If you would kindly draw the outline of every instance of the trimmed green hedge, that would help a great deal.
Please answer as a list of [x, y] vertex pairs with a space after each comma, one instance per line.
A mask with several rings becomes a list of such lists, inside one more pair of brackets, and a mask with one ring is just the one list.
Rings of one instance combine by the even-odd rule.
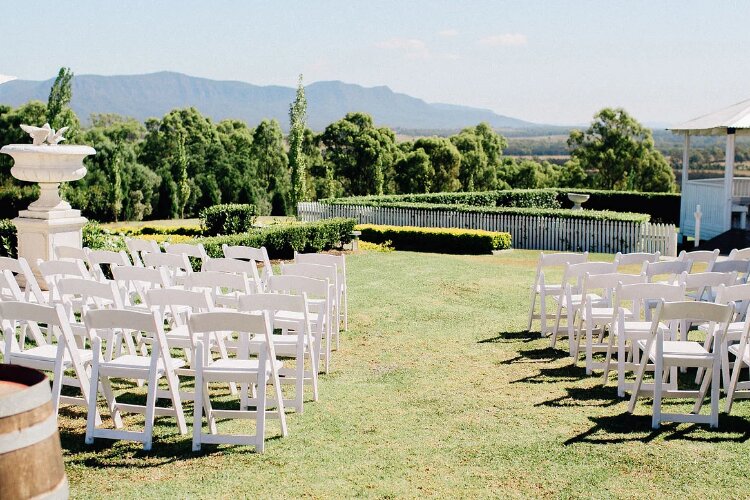
[[8, 219], [0, 219], [0, 256], [16, 258], [17, 256], [17, 231], [15, 225]]
[[446, 228], [428, 228], [404, 226], [393, 226], [364, 224], [355, 227], [361, 231], [361, 240], [380, 244], [388, 242], [397, 250], [404, 250], [439, 253], [462, 254], [487, 254], [495, 250], [507, 249], [511, 247], [511, 237], [510, 233], [478, 230]]
[[0, 186], [0, 219], [11, 219], [17, 217], [20, 210], [26, 210], [30, 204], [38, 199], [40, 191], [38, 184], [30, 185], [14, 185], [9, 182]]
[[541, 189], [519, 189], [515, 190], [499, 190], [479, 192], [460, 192], [438, 193], [394, 195], [371, 196], [325, 199], [320, 202], [332, 204], [371, 204], [398, 203], [402, 202], [413, 203], [482, 206], [538, 208], [547, 208], [552, 209], [561, 208], [557, 192], [553, 190]]
[[570, 192], [587, 194], [591, 197], [584, 205], [585, 211], [604, 211], [630, 213], [634, 210], [641, 214], [648, 214], [653, 222], [679, 224], [680, 204], [681, 196], [677, 193], [654, 193], [627, 191], [612, 191], [571, 188], [549, 188], [547, 189], [523, 189], [480, 192], [439, 193], [351, 197], [347, 198], [323, 199], [321, 203], [344, 205], [391, 206], [395, 203], [416, 203], [434, 205], [462, 205], [469, 206], [531, 208], [544, 209], [571, 208], [574, 204], [566, 197]]
[[356, 223], [354, 219], [335, 218], [315, 222], [296, 224], [272, 226], [266, 228], [253, 230], [246, 233], [233, 235], [199, 238], [193, 242], [203, 244], [210, 257], [223, 257], [222, 245], [240, 245], [256, 247], [265, 246], [271, 259], [285, 259], [292, 258], [295, 252], [317, 252], [334, 248], [341, 244], [350, 242], [353, 229]]
[[206, 234], [210, 236], [227, 235], [242, 233], [251, 229], [257, 215], [256, 206], [249, 204], [220, 204], [206, 208], [200, 212], [200, 216], [201, 222]]

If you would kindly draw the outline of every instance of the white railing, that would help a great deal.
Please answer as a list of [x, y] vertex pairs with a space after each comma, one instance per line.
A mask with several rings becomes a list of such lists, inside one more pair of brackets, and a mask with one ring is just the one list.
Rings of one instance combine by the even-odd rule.
[[511, 234], [513, 248], [570, 251], [586, 251], [612, 253], [618, 252], [659, 251], [666, 256], [677, 256], [676, 229], [674, 225], [618, 221], [491, 213], [460, 212], [449, 210], [428, 210], [413, 208], [379, 207], [356, 205], [332, 205], [315, 202], [300, 202], [298, 206], [298, 214], [304, 222], [337, 217], [355, 218], [358, 223], [403, 226], [463, 228], [507, 232]]

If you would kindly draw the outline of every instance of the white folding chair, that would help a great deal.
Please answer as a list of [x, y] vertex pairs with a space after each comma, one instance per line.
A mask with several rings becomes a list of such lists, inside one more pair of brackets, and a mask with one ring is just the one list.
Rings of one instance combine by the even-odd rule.
[[[564, 289], [562, 282], [554, 282], [550, 280], [549, 272], [553, 269], [563, 272], [565, 267], [570, 264], [578, 264], [588, 261], [588, 251], [582, 254], [568, 253], [561, 253], [547, 254], [541, 252], [537, 266], [535, 280], [531, 287], [531, 295], [530, 306], [527, 330], [531, 331], [533, 320], [538, 319], [542, 322], [540, 328], [542, 336], [546, 336], [550, 331], [547, 326], [547, 301], [548, 297], [555, 297], [560, 298]], [[536, 309], [537, 297], [539, 298], [539, 313], [535, 313]]]
[[750, 259], [750, 247], [746, 248], [740, 249], [733, 249], [728, 256], [728, 260], [746, 260]]
[[678, 279], [680, 283], [684, 283], [686, 288], [686, 298], [698, 301], [706, 301], [713, 302], [716, 296], [716, 289], [720, 286], [731, 286], [737, 283], [737, 272], [703, 272], [690, 274], [684, 271]]
[[265, 284], [269, 277], [273, 275], [273, 270], [266, 248], [262, 247], [258, 248], [245, 246], [230, 246], [223, 243], [222, 248], [224, 257], [237, 260], [252, 261], [256, 263], [260, 263], [263, 267], [260, 276], [261, 280]]
[[[89, 377], [86, 367], [93, 357], [91, 351], [79, 348], [76, 343], [62, 304], [51, 306], [21, 302], [0, 302], [0, 318], [5, 339], [4, 363], [53, 372], [52, 393], [53, 414], [57, 417], [60, 403], [88, 406], [89, 400]], [[39, 329], [45, 328], [49, 330], [47, 337], [53, 340], [46, 342], [42, 334], [40, 341], [28, 346], [24, 336], [22, 324], [32, 324]], [[61, 389], [63, 385], [80, 388], [82, 398], [61, 395]], [[74, 372], [74, 377], [65, 376], [65, 372], [70, 369]], [[94, 408], [93, 419], [101, 419]]]
[[[567, 335], [569, 344], [569, 351], [572, 357], [576, 352], [575, 347], [575, 336], [574, 327], [577, 315], [583, 303], [582, 289], [584, 276], [588, 274], [604, 274], [616, 272], [616, 263], [598, 262], [583, 262], [575, 264], [569, 264], [565, 266], [562, 281], [562, 292], [558, 295], [552, 295], [553, 301], [557, 302], [555, 321], [550, 343], [551, 347], [555, 348], [557, 339], [560, 334], [561, 320], [565, 311]], [[600, 296], [590, 298], [597, 302], [603, 300]]]
[[[156, 415], [166, 415], [175, 417], [180, 434], [188, 433], [179, 392], [179, 380], [176, 374], [176, 369], [184, 365], [183, 361], [170, 356], [160, 319], [156, 312], [146, 312], [119, 310], [89, 310], [83, 318], [89, 333], [95, 355], [92, 365], [90, 389], [92, 397], [89, 402], [89, 417], [87, 421], [85, 442], [91, 445], [96, 438], [139, 441], [143, 443], [144, 450], [151, 450], [154, 420]], [[153, 338], [150, 355], [128, 354], [115, 357], [109, 360], [102, 356], [102, 339], [137, 335]], [[148, 389], [145, 405], [119, 403], [113, 393], [110, 383], [110, 378], [146, 380]], [[90, 416], [95, 408], [99, 386], [105, 395], [116, 429], [99, 428]], [[123, 426], [121, 417], [121, 413], [143, 413], [145, 417], [144, 431], [121, 430]], [[163, 378], [169, 386], [165, 396], [172, 401], [172, 407], [156, 407], [156, 400], [160, 397], [157, 389], [158, 381]]]
[[732, 272], [737, 273], [737, 278], [739, 283], [743, 283], [747, 282], [750, 271], [750, 259], [746, 260], [744, 259], [728, 259], [724, 260], [716, 260], [708, 269], [709, 272], [727, 273]]
[[716, 249], [712, 251], [704, 250], [700, 250], [688, 252], [683, 249], [678, 256], [678, 261], [689, 262], [692, 264], [691, 268], [695, 271], [695, 263], [704, 263], [706, 268], [707, 269], [711, 267], [714, 262], [718, 259], [720, 250]]
[[[735, 399], [745, 399], [750, 398], [750, 380], [740, 380], [741, 373], [744, 368], [750, 368], [750, 321], [743, 321], [743, 326], [738, 343], [733, 343], [727, 342], [723, 351], [726, 358], [723, 363], [723, 367], [727, 372], [729, 369], [728, 354], [732, 355], [734, 359], [731, 368], [731, 376], [725, 384], [727, 394], [726, 405], [726, 413], [730, 415], [733, 405]], [[727, 378], [725, 373], [724, 377]]]
[[204, 244], [189, 244], [183, 243], [171, 244], [165, 241], [164, 245], [165, 253], [172, 254], [182, 254], [196, 259], [200, 261], [200, 269], [209, 259], [209, 257], [203, 245]]
[[165, 269], [171, 285], [183, 285], [185, 276], [193, 272], [192, 266], [187, 255], [183, 254], [176, 254], [141, 252], [141, 258], [145, 266]]
[[338, 283], [337, 287], [339, 291], [338, 299], [340, 307], [340, 313], [343, 317], [339, 320], [343, 319], [343, 327], [345, 331], [348, 329], [348, 289], [346, 273], [346, 260], [345, 255], [339, 255], [320, 253], [299, 253], [295, 252], [294, 263], [304, 263], [326, 265], [335, 265], [338, 273]]
[[[718, 427], [718, 421], [721, 355], [720, 348], [734, 309], [733, 305], [727, 305], [703, 302], [687, 301], [678, 302], [659, 302], [648, 338], [635, 342], [633, 349], [639, 349], [642, 354], [628, 409], [630, 413], [634, 412], [636, 403], [640, 394], [648, 362], [653, 363], [654, 371], [652, 427], [657, 429], [663, 421], [682, 422], [707, 423], [713, 428]], [[686, 340], [675, 340], [680, 337], [687, 338], [686, 334], [678, 335], [680, 326], [689, 322], [706, 322], [716, 326], [709, 329], [715, 332], [716, 338], [713, 350], [708, 351], [698, 342]], [[677, 388], [677, 371], [678, 367], [703, 367], [707, 372], [698, 391]], [[670, 413], [661, 412], [662, 397], [687, 398], [696, 398], [692, 412], [688, 414]], [[709, 415], [701, 415], [700, 410], [710, 386], [711, 411]], [[664, 388], [666, 378], [671, 378], [670, 387]]]
[[153, 289], [159, 289], [171, 287], [171, 282], [166, 270], [161, 267], [157, 268], [135, 267], [137, 266], [119, 267], [115, 266], [112, 270], [113, 277], [125, 299], [124, 304], [125, 308], [148, 310], [146, 303], [146, 291]]
[[[336, 266], [297, 263], [291, 264], [281, 263], [280, 271], [282, 275], [291, 275], [304, 276], [317, 279], [328, 280], [331, 288], [329, 293], [331, 308], [329, 315], [332, 319], [331, 324], [331, 341], [335, 341], [335, 347], [337, 350], [340, 346], [340, 313], [340, 298], [338, 280], [339, 278]], [[324, 299], [311, 299], [313, 303], [316, 303], [321, 306]]]
[[[247, 313], [224, 311], [216, 311], [202, 314], [192, 314], [188, 321], [191, 334], [199, 338], [211, 333], [232, 332], [239, 334], [244, 339], [240, 344], [246, 347], [236, 358], [214, 360], [206, 343], [201, 340], [197, 340], [196, 359], [195, 403], [193, 433], [193, 451], [199, 451], [203, 443], [225, 443], [243, 445], [254, 445], [256, 452], [263, 452], [265, 447], [266, 418], [276, 418], [280, 420], [282, 437], [288, 434], [279, 376], [281, 362], [276, 359], [271, 324], [267, 313], [256, 315]], [[208, 387], [209, 382], [236, 383], [253, 388], [255, 410], [247, 410], [249, 401], [241, 401], [240, 410], [216, 409], [212, 407]], [[257, 421], [255, 435], [231, 435], [218, 433], [216, 423], [218, 418], [253, 418]], [[258, 359], [249, 359], [247, 348], [252, 336], [259, 336], [262, 340]], [[268, 384], [273, 387], [274, 395], [271, 404], [276, 410], [268, 411], [269, 403], [266, 393]], [[207, 435], [202, 430], [202, 419], [204, 408], [210, 431]], [[242, 390], [242, 397], [246, 398], [247, 392]]]
[[646, 252], [623, 253], [619, 252], [615, 255], [614, 262], [617, 264], [618, 272], [621, 272], [620, 267], [623, 266], [634, 266], [636, 265], [642, 267], [643, 263], [648, 262], [652, 263], [654, 262], [658, 262], [661, 256], [660, 252], [657, 251], [652, 253]]
[[86, 279], [94, 279], [81, 261], [63, 261], [59, 260], [55, 261], [43, 261], [39, 258], [37, 265], [41, 275], [46, 284], [49, 291], [48, 298], [49, 303], [57, 303], [60, 299], [57, 284], [60, 279], [74, 277]]
[[692, 261], [688, 260], [677, 260], [675, 261], [644, 262], [642, 270], [642, 273], [645, 274], [649, 283], [661, 282], [671, 284], [676, 283], [681, 275], [685, 272], [690, 273], [692, 266]]
[[[595, 352], [607, 352], [609, 342], [603, 342], [605, 332], [609, 330], [612, 336], [611, 329], [616, 316], [613, 302], [616, 287], [620, 284], [628, 284], [645, 283], [646, 276], [620, 273], [592, 274], [587, 273], [584, 277], [582, 291], [583, 302], [574, 333], [575, 337], [574, 350], [571, 354], [577, 363], [579, 349], [585, 333], [585, 360], [586, 374], [590, 375], [594, 369], [600, 369], [604, 367], [604, 362], [594, 362], [593, 356]], [[596, 343], [593, 335], [598, 332]]]
[[[332, 346], [330, 340], [330, 325], [331, 319], [329, 315], [331, 310], [330, 283], [326, 280], [321, 280], [307, 277], [288, 275], [274, 275], [269, 278], [268, 293], [276, 293], [296, 295], [306, 294], [308, 301], [309, 317], [315, 343], [314, 350], [322, 359], [325, 373], [329, 373]], [[274, 319], [285, 319], [298, 320], [300, 315], [288, 315], [283, 312], [279, 312]], [[316, 362], [316, 366], [320, 369], [320, 363]]]
[[[271, 319], [273, 328], [282, 330], [281, 335], [271, 335], [277, 357], [295, 359], [295, 368], [280, 367], [280, 383], [289, 383], [295, 386], [294, 399], [285, 400], [285, 405], [292, 405], [298, 413], [303, 413], [304, 395], [304, 384], [311, 385], [314, 401], [318, 401], [318, 391], [317, 378], [319, 359], [312, 330], [306, 294], [298, 295], [289, 295], [269, 293], [242, 296], [239, 301], [239, 310], [246, 312], [267, 312]], [[251, 354], [258, 354], [263, 347], [264, 339], [256, 337], [249, 344]], [[310, 370], [305, 370], [305, 360], [309, 362]]]
[[[0, 301], [26, 302], [25, 301], [23, 294], [11, 271], [7, 269], [3, 269], [0, 273]], [[0, 354], [5, 353], [5, 343], [4, 339], [0, 338]]]
[[607, 344], [604, 366], [603, 385], [607, 385], [609, 370], [613, 367], [612, 356], [616, 349], [617, 357], [616, 363], [618, 396], [624, 397], [626, 389], [630, 388], [632, 384], [626, 384], [625, 379], [626, 372], [634, 371], [640, 363], [639, 351], [632, 349], [633, 342], [648, 338], [651, 329], [652, 323], [648, 318], [650, 314], [649, 310], [650, 304], [662, 301], [680, 301], [685, 299], [685, 284], [647, 283], [639, 284], [618, 284], [615, 293], [614, 307], [615, 319]]
[[0, 257], [0, 270], [8, 270], [12, 272], [17, 283], [24, 292], [24, 300], [28, 302], [35, 302], [41, 304], [46, 304], [46, 300], [42, 292], [38, 282], [25, 258], [21, 257], [16, 259], [8, 257]]
[[211, 295], [216, 306], [233, 309], [237, 309], [238, 305], [238, 300], [240, 296], [254, 292], [250, 287], [250, 281], [245, 273], [238, 274], [234, 274], [212, 271], [193, 272], [185, 278], [184, 288], [187, 290], [207, 290]]
[[126, 246], [135, 266], [143, 267], [144, 265], [141, 255], [143, 252], [156, 253], [160, 253], [161, 250], [157, 242], [153, 240], [130, 238], [125, 238], [125, 242]]
[[248, 285], [252, 293], [261, 293], [264, 289], [264, 284], [260, 278], [254, 261], [247, 261], [230, 258], [215, 258], [207, 261], [202, 268], [203, 271], [228, 273], [235, 274], [245, 275], [249, 281]]
[[92, 275], [96, 278], [102, 280], [107, 279], [107, 271], [115, 266], [133, 266], [126, 252], [122, 250], [118, 252], [107, 250], [95, 250], [85, 249], [87, 259]]

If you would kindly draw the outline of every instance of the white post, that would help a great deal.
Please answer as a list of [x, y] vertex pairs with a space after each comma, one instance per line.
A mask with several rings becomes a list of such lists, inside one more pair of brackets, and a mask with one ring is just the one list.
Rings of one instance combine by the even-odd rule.
[[695, 229], [694, 233], [695, 243], [695, 247], [700, 245], [700, 228], [702, 213], [700, 205], [696, 205], [696, 210], [694, 214], [695, 220]]
[[690, 138], [689, 131], [685, 131], [684, 138], [682, 168], [681, 188], [681, 192], [685, 193], [686, 184], [688, 177], [689, 162]]
[[735, 128], [727, 128], [727, 134], [725, 158], [725, 176], [724, 181], [725, 201], [724, 231], [731, 229], [731, 221], [733, 198], [733, 185], [735, 153]]

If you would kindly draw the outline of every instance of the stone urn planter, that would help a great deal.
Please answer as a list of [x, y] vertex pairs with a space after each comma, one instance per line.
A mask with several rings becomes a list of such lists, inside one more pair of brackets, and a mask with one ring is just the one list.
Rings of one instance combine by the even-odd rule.
[[582, 210], [582, 204], [589, 200], [590, 196], [589, 194], [568, 193], [568, 199], [574, 203], [574, 205], [570, 210]]
[[[33, 136], [35, 144], [13, 144], [2, 147], [0, 153], [8, 154], [15, 161], [10, 174], [19, 180], [39, 183], [41, 190], [40, 197], [25, 210], [19, 211], [19, 217], [13, 219], [18, 235], [18, 255], [27, 260], [41, 285], [45, 286], [36, 263], [38, 259], [49, 260], [56, 258], [55, 248], [61, 245], [82, 248], [82, 227], [88, 221], [59, 196], [59, 183], [79, 180], [85, 176], [86, 170], [82, 160], [87, 156], [95, 154], [94, 148], [83, 145], [74, 145], [44, 144], [44, 140]], [[48, 137], [54, 137], [56, 141], [61, 140], [60, 134], [55, 135], [53, 129]], [[44, 129], [34, 128], [37, 134]]]

